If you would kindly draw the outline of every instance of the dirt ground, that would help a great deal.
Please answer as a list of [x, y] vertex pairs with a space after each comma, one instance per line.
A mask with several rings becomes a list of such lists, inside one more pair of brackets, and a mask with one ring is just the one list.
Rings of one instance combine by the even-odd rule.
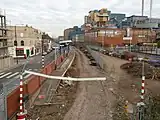
[[[114, 81], [112, 85], [114, 93], [115, 93], [119, 96], [125, 100], [129, 101], [128, 112], [133, 112], [133, 106], [134, 106], [140, 101], [141, 83], [141, 78], [139, 77], [133, 76], [132, 74], [128, 74], [125, 70], [120, 69], [120, 66], [125, 63], [127, 62], [127, 61], [116, 58], [101, 54], [102, 58], [107, 62], [105, 62], [108, 66], [108, 76], [112, 76], [110, 77], [114, 78]], [[146, 79], [145, 82], [145, 99], [147, 99], [150, 95], [155, 97], [155, 96], [159, 97], [160, 95], [160, 91], [158, 91], [160, 85], [160, 81], [153, 80], [149, 79]], [[109, 71], [112, 70], [111, 72]]]
[[133, 82], [137, 79], [135, 78], [134, 78], [128, 74], [123, 70], [119, 67], [123, 64], [127, 62], [126, 60], [123, 60], [116, 58], [101, 54], [103, 60], [104, 58], [105, 60], [105, 64], [107, 65], [108, 71], [109, 72], [107, 72], [110, 77], [113, 78], [113, 82], [114, 81], [112, 85], [113, 89], [114, 92], [119, 95], [123, 97], [125, 97], [125, 99], [132, 103], [134, 102], [138, 102], [136, 101], [139, 100], [139, 97], [137, 93], [138, 93], [140, 92], [136, 89], [132, 88], [133, 85], [133, 88], [135, 84]]
[[[70, 86], [62, 82], [57, 92], [53, 96], [52, 101], [50, 105], [39, 106], [35, 106], [30, 112], [31, 118], [35, 119], [39, 117], [40, 120], [127, 120], [122, 115], [123, 113], [118, 114], [119, 110], [124, 111], [124, 109], [117, 108], [117, 104], [123, 106], [125, 100], [129, 101], [129, 106], [128, 111], [132, 113], [133, 112], [132, 105], [135, 105], [140, 99], [141, 79], [128, 74], [120, 68], [121, 65], [127, 62], [127, 61], [112, 57], [100, 54], [101, 58], [104, 59], [105, 63], [107, 66], [107, 71], [105, 72], [97, 66], [91, 66], [88, 58], [80, 51], [76, 50], [76, 58], [73, 65], [69, 71], [68, 70], [67, 76], [74, 77], [105, 77], [108, 79], [105, 81], [89, 81], [73, 82], [71, 86]], [[146, 80], [146, 86], [147, 90], [146, 93], [149, 91], [153, 92], [156, 96], [160, 94], [157, 90], [160, 85], [160, 81], [154, 81]], [[118, 115], [115, 117], [113, 116]]]
[[[66, 115], [65, 114], [64, 120], [112, 120], [112, 108], [113, 104], [111, 104], [115, 101], [115, 97], [112, 94], [107, 88], [109, 86], [106, 84], [106, 80], [105, 82], [99, 81], [87, 81], [89, 82], [84, 81], [79, 83], [79, 86], [76, 99], [72, 107]], [[90, 66], [90, 64], [87, 58], [81, 52], [77, 52], [77, 53], [79, 57], [79, 62], [77, 63], [77, 67], [80, 69], [80, 77], [101, 77], [105, 76], [106, 77], [104, 73], [98, 69], [97, 68], [96, 66]]]
[[[112, 110], [113, 104], [112, 104], [116, 99], [112, 94], [112, 92], [107, 89], [108, 85], [106, 83], [108, 82], [96, 81], [91, 81], [85, 82], [87, 81], [83, 82], [73, 82], [71, 86], [66, 85], [65, 83], [61, 83], [57, 93], [53, 95], [53, 98], [51, 104], [49, 105], [34, 106], [34, 108], [30, 109], [29, 114], [29, 119], [52, 120], [64, 120], [76, 120], [112, 120]], [[97, 69], [97, 66], [90, 66], [89, 60], [79, 51], [77, 51], [76, 54], [76, 59], [74, 63], [74, 64], [69, 71], [68, 70], [67, 76], [74, 77], [98, 77], [102, 76], [106, 77], [104, 73], [101, 70]]]

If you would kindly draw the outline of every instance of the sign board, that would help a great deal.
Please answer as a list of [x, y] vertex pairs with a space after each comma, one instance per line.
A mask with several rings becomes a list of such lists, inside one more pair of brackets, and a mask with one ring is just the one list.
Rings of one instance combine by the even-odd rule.
[[73, 41], [69, 40], [65, 40], [63, 41], [59, 41], [59, 44], [64, 43], [71, 43]]
[[123, 37], [123, 40], [132, 40], [132, 37]]

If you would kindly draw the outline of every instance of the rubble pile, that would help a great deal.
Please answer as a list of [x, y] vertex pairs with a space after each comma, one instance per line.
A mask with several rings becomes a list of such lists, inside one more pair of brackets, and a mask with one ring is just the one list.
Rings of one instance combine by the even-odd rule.
[[[142, 75], [142, 63], [140, 62], [133, 62], [131, 63], [126, 63], [122, 65], [121, 64], [121, 69], [123, 69], [127, 71], [127, 73], [132, 74], [134, 76], [136, 76], [141, 77]], [[160, 69], [158, 68], [151, 67], [149, 64], [145, 63], [144, 66], [144, 74], [146, 79], [149, 79], [160, 80]]]

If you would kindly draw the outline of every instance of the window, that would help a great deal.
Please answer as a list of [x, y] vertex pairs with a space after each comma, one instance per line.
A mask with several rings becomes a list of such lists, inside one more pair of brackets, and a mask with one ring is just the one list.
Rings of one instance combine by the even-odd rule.
[[21, 46], [24, 46], [24, 42], [25, 41], [21, 40]]
[[16, 50], [16, 55], [19, 56], [23, 56], [24, 54], [24, 50]]
[[127, 37], [127, 30], [125, 28], [124, 37]]
[[14, 46], [17, 46], [17, 41], [14, 41]]

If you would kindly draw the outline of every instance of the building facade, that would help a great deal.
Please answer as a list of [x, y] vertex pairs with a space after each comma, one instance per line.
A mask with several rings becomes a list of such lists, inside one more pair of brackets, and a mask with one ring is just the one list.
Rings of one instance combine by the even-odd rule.
[[[149, 23], [149, 19], [148, 16], [137, 16], [137, 15], [132, 15], [132, 16], [127, 17], [122, 20], [122, 22], [120, 23], [120, 28], [127, 28], [127, 27], [130, 27], [133, 28], [134, 27], [134, 28], [149, 28], [149, 26], [153, 26], [148, 24], [155, 24], [155, 23]], [[153, 25], [154, 27], [155, 25]], [[147, 25], [148, 27], [146, 27]]]
[[130, 28], [130, 30], [129, 31], [125, 29], [111, 28], [100, 28], [98, 29], [94, 29], [89, 31], [85, 33], [85, 41], [88, 41], [92, 43], [97, 43], [106, 46], [112, 46], [130, 44], [135, 44], [147, 42], [153, 42], [155, 40], [156, 36], [156, 32], [149, 29]]
[[58, 40], [64, 40], [64, 36], [58, 36]]
[[92, 24], [93, 26], [100, 27], [106, 26], [106, 25], [108, 21], [109, 15], [108, 14], [108, 10], [106, 8], [102, 8], [104, 9], [96, 10], [89, 11], [88, 19], [88, 23]]
[[84, 34], [84, 31], [83, 33], [82, 28], [77, 27], [79, 26], [74, 26], [71, 32], [69, 32], [69, 36], [68, 39], [71, 40], [75, 40], [76, 36], [79, 36], [80, 34]]
[[1, 15], [0, 13], [0, 57], [5, 57], [9, 55], [8, 52], [8, 46], [11, 44], [8, 44], [8, 38], [7, 34], [8, 30], [6, 26], [6, 16], [5, 15]]
[[14, 64], [14, 59], [9, 55], [8, 48], [13, 45], [9, 42], [10, 37], [9, 39], [8, 35], [8, 31], [10, 30], [7, 29], [6, 22], [6, 18], [5, 13], [0, 13], [0, 72], [2, 69], [2, 71], [6, 69], [7, 68], [9, 68], [13, 66]]
[[8, 26], [9, 31], [8, 34], [9, 38], [10, 36], [10, 40], [13, 46], [14, 47], [10, 47], [9, 50], [10, 55], [12, 55], [14, 57], [22, 57], [33, 56], [40, 52], [41, 48], [42, 32], [37, 29], [36, 29], [32, 27], [28, 27], [27, 25], [25, 26]]
[[64, 32], [64, 40], [68, 40], [69, 38], [69, 33], [73, 31], [73, 28], [67, 28], [69, 29], [65, 29]]
[[122, 19], [123, 21], [126, 16], [125, 14], [115, 13], [110, 13], [109, 18], [109, 24], [111, 24], [117, 27], [118, 28], [120, 28], [120, 23], [121, 25]]

